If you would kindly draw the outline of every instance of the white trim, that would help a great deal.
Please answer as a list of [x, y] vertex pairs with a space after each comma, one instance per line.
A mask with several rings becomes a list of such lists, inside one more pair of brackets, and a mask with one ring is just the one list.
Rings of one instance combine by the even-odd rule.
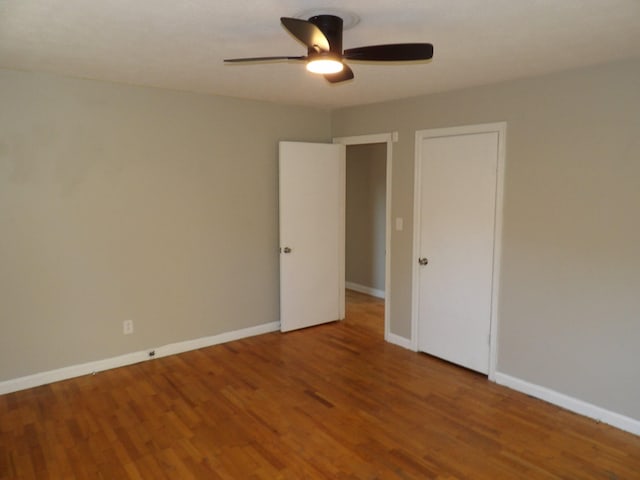
[[412, 287], [411, 344], [413, 350], [418, 351], [419, 283], [419, 271], [417, 259], [419, 255], [420, 236], [421, 180], [422, 139], [429, 138], [494, 132], [498, 132], [498, 150], [495, 218], [491, 309], [490, 318], [490, 343], [488, 376], [489, 380], [495, 380], [497, 360], [497, 340], [499, 320], [498, 315], [500, 284], [500, 270], [502, 247], [503, 211], [506, 150], [505, 152], [507, 123], [503, 122], [492, 123], [422, 130], [416, 131], [415, 138], [414, 181], [413, 255], [412, 266]]
[[[152, 347], [144, 350], [109, 358], [48, 371], [0, 382], [0, 395], [72, 378], [120, 367], [130, 365], [144, 361], [185, 352], [276, 331], [280, 329], [279, 321], [265, 324], [192, 340], [164, 345], [156, 348]], [[155, 352], [153, 357], [148, 356], [151, 351]]]
[[345, 284], [346, 288], [351, 290], [373, 296], [381, 299], [385, 299], [385, 294], [384, 290], [377, 289], [363, 285], [347, 281]]
[[397, 335], [390, 332], [386, 338], [388, 342], [409, 350], [415, 351], [415, 349], [413, 348], [411, 340]]
[[420, 210], [421, 200], [420, 196], [421, 190], [421, 170], [422, 142], [421, 131], [416, 131], [415, 137], [414, 156], [414, 175], [413, 230], [413, 243], [411, 263], [412, 265], [412, 272], [411, 335], [410, 339], [411, 345], [411, 350], [418, 351], [418, 337], [419, 309], [420, 305], [419, 298], [419, 271], [417, 263], [417, 259], [420, 255], [419, 251], [420, 239]]
[[386, 172], [386, 204], [385, 209], [386, 219], [385, 226], [386, 230], [385, 237], [385, 251], [386, 255], [385, 264], [385, 285], [384, 336], [385, 340], [390, 341], [391, 334], [390, 330], [391, 314], [391, 252], [392, 242], [391, 238], [392, 226], [392, 175], [393, 141], [397, 141], [398, 137], [398, 132], [392, 132], [386, 143], [387, 145]]
[[384, 133], [363, 135], [356, 136], [336, 137], [333, 138], [333, 143], [337, 143], [347, 145], [357, 145], [366, 144], [381, 143], [392, 142], [397, 141], [398, 136], [398, 132], [392, 132], [388, 133]]
[[343, 146], [341, 154], [340, 171], [340, 180], [339, 205], [340, 213], [339, 211], [340, 218], [338, 234], [338, 243], [339, 249], [338, 268], [339, 308], [339, 319], [344, 321], [346, 314], [345, 300], [346, 262], [346, 183], [346, 146]]
[[392, 175], [393, 167], [392, 163], [393, 155], [392, 146], [394, 141], [398, 140], [398, 132], [385, 133], [344, 137], [335, 137], [332, 143], [339, 143], [345, 145], [357, 145], [377, 143], [386, 143], [386, 189], [385, 254], [385, 286], [384, 337], [386, 341], [394, 343], [391, 339], [390, 327], [391, 317], [391, 243], [392, 221], [391, 213], [392, 197]]
[[501, 267], [502, 249], [503, 215], [504, 205], [504, 194], [506, 159], [506, 144], [507, 122], [493, 124], [498, 130], [498, 155], [496, 195], [495, 203], [494, 238], [492, 291], [491, 308], [490, 331], [490, 341], [489, 364], [488, 378], [495, 382], [498, 354], [498, 339], [499, 319], [498, 315], [499, 301], [499, 293], [501, 289], [500, 278]]
[[634, 419], [575, 398], [548, 388], [499, 372], [494, 373], [495, 382], [499, 384], [561, 407], [584, 416], [588, 417], [634, 434], [640, 436], [640, 420]]

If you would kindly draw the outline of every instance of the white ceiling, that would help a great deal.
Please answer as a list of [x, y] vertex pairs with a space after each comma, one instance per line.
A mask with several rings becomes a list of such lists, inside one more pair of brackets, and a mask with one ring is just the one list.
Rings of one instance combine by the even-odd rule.
[[[98, 0], [0, 0], [0, 68], [47, 72], [117, 82], [329, 108], [368, 103], [466, 87], [632, 57], [640, 57], [640, 0], [310, 0]], [[306, 71], [302, 64], [284, 62], [265, 64], [225, 65], [223, 58], [280, 55], [304, 55], [307, 50], [280, 26], [279, 16], [295, 16], [309, 9], [343, 9], [360, 16], [360, 23], [344, 33], [344, 48], [383, 43], [431, 42], [436, 50], [432, 61], [420, 64], [376, 65], [351, 62], [356, 80], [333, 85]]]

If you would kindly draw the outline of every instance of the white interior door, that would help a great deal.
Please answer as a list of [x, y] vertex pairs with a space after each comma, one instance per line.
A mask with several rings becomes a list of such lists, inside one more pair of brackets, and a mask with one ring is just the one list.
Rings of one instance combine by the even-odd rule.
[[281, 331], [288, 331], [344, 318], [345, 183], [345, 146], [336, 144], [321, 144], [294, 142], [280, 142], [279, 148], [280, 252], [280, 291]]
[[419, 147], [418, 183], [417, 187], [418, 255], [418, 349], [460, 365], [487, 374], [489, 369], [496, 205], [499, 132], [491, 132], [428, 137], [422, 138]]

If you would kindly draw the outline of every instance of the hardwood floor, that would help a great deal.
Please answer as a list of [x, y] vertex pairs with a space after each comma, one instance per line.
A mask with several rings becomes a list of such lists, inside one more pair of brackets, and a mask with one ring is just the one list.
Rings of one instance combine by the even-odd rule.
[[486, 378], [422, 354], [414, 353], [383, 342], [382, 301], [350, 291], [347, 320], [287, 334], [274, 333], [0, 396], [0, 479], [24, 479], [469, 479], [640, 479], [640, 438], [488, 382]]

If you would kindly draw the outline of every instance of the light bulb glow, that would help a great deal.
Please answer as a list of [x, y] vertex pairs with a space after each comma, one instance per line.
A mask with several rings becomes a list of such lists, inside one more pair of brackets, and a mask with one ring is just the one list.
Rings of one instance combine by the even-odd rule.
[[306, 66], [307, 70], [314, 73], [322, 74], [326, 74], [337, 73], [343, 70], [343, 64], [339, 61], [331, 59], [318, 59], [309, 61]]

